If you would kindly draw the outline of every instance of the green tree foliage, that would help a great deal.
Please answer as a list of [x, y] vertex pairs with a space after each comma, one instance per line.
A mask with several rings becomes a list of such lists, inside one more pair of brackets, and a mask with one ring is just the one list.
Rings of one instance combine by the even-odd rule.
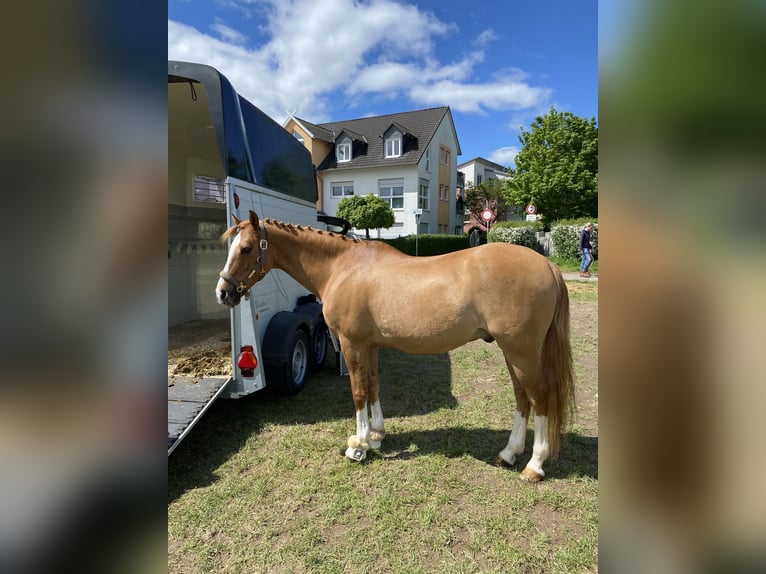
[[490, 179], [475, 186], [469, 183], [466, 187], [465, 192], [465, 206], [470, 212], [484, 227], [484, 231], [486, 231], [486, 223], [481, 219], [481, 214], [485, 209], [490, 208], [495, 214], [498, 221], [505, 221], [508, 204], [501, 181], [499, 180]]
[[386, 228], [393, 226], [395, 219], [393, 211], [388, 203], [384, 200], [372, 194], [365, 196], [361, 196], [357, 195], [349, 197], [343, 198], [339, 203], [336, 215], [349, 221], [354, 228], [361, 229], [365, 229], [367, 239], [370, 239], [369, 229]]
[[595, 118], [585, 119], [568, 112], [558, 112], [552, 107], [547, 115], [535, 119], [529, 132], [523, 129], [519, 138], [522, 148], [515, 159], [514, 177], [507, 182], [506, 197], [510, 205], [522, 208], [529, 203], [535, 203], [538, 212], [548, 222], [566, 218], [598, 217], [598, 129]]

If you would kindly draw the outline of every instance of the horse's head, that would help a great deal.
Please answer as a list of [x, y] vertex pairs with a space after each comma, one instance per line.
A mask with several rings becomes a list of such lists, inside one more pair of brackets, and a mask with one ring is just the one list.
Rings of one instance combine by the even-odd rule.
[[257, 214], [250, 209], [248, 220], [240, 220], [232, 213], [232, 218], [235, 224], [224, 232], [222, 240], [233, 238], [228, 254], [227, 262], [221, 272], [215, 291], [218, 302], [229, 307], [233, 307], [239, 303], [242, 296], [247, 295], [249, 289], [265, 275], [268, 269], [264, 267], [265, 252], [269, 246], [265, 238], [265, 230], [260, 224]]

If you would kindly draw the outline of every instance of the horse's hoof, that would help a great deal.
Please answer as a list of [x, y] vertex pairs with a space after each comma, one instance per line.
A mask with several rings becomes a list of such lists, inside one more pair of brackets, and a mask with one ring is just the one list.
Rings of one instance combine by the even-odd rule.
[[368, 441], [370, 448], [377, 450], [381, 448], [382, 442], [386, 435], [385, 431], [381, 431], [372, 429], [369, 436]]
[[505, 449], [498, 453], [496, 460], [496, 464], [501, 466], [505, 466], [510, 467], [514, 465], [516, 459], [516, 455], [511, 453]]
[[346, 450], [345, 455], [348, 458], [353, 461], [360, 462], [364, 461], [367, 456], [366, 450], [357, 447], [357, 448], [348, 447]]
[[513, 463], [514, 462], [509, 462], [505, 460], [502, 456], [498, 455], [495, 460], [496, 465], [501, 467], [508, 468], [512, 467]]
[[526, 467], [520, 474], [519, 478], [523, 481], [534, 483], [541, 481], [544, 477], [544, 473], [540, 473], [528, 467]]

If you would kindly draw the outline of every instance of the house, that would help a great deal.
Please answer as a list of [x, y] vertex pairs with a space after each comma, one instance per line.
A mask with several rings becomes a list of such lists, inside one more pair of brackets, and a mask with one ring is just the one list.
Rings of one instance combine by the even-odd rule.
[[[503, 180], [510, 179], [511, 175], [508, 169], [496, 163], [481, 157], [477, 157], [462, 163], [457, 167], [459, 174], [463, 176], [465, 187], [477, 186], [492, 180]], [[471, 213], [466, 213], [463, 229], [464, 233], [469, 233], [473, 228], [478, 227], [483, 229], [487, 229], [486, 223]], [[505, 215], [504, 220], [519, 220], [520, 216], [509, 209]], [[487, 206], [494, 211], [496, 208], [496, 204]]]
[[[377, 238], [391, 238], [418, 233], [462, 234], [463, 210], [456, 201], [457, 177], [457, 157], [461, 152], [450, 108], [445, 106], [435, 108], [319, 124], [314, 124], [291, 115], [282, 126], [307, 147], [317, 168], [318, 207], [329, 214], [335, 214], [340, 200], [347, 196], [375, 194], [388, 202], [394, 211], [395, 221], [393, 228], [377, 230]], [[416, 210], [423, 210], [417, 217]]]
[[491, 179], [509, 179], [511, 176], [506, 168], [489, 160], [480, 157], [476, 157], [457, 166], [457, 170], [465, 174], [465, 179], [466, 185], [472, 185], [477, 186]]

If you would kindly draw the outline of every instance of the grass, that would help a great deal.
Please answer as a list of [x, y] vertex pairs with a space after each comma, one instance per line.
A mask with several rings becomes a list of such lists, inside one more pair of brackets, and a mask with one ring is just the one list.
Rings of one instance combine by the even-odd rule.
[[[595, 572], [597, 568], [598, 492], [596, 411], [580, 398], [582, 414], [563, 439], [560, 457], [546, 463], [546, 480], [536, 485], [523, 484], [517, 476], [531, 454], [532, 428], [528, 429], [527, 450], [513, 470], [493, 465], [495, 455], [506, 443], [513, 417], [514, 399], [502, 356], [496, 345], [475, 341], [445, 355], [415, 356], [381, 350], [381, 397], [388, 434], [379, 453], [372, 453], [364, 464], [351, 463], [340, 454], [355, 427], [348, 378], [338, 376], [332, 358], [298, 396], [283, 397], [264, 392], [243, 399], [218, 401], [168, 462], [168, 566], [170, 572], [335, 573]], [[597, 382], [591, 324], [579, 325], [579, 305], [592, 312], [598, 283], [570, 282], [573, 314], [573, 346], [582, 393], [592, 392]]]
[[[577, 259], [570, 259], [554, 256], [549, 256], [548, 259], [557, 264], [563, 272], [579, 272], [581, 260]], [[589, 269], [591, 273], [598, 273], [598, 260], [594, 260]]]

